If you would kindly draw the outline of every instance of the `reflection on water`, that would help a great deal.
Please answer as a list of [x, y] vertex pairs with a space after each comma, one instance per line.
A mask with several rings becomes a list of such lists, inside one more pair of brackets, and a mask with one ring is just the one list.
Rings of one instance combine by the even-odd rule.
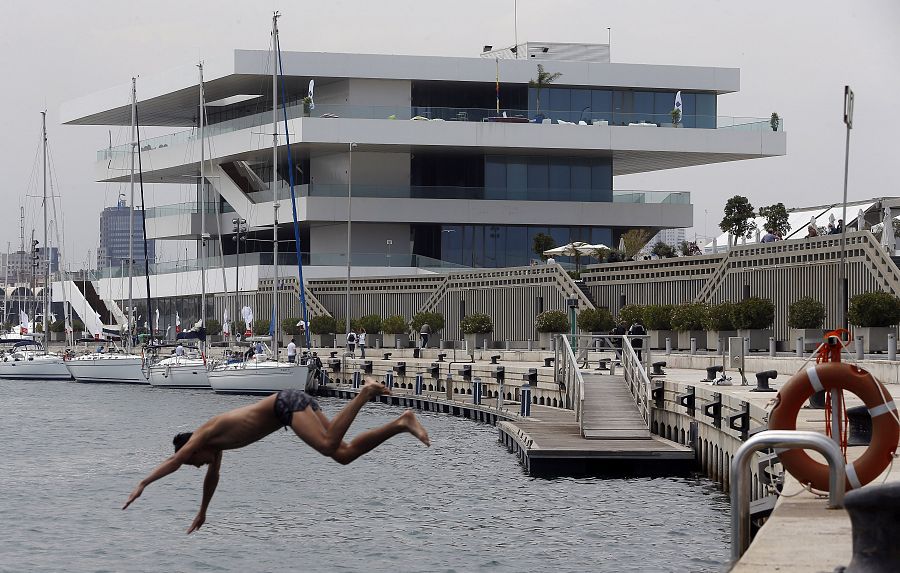
[[[3, 461], [3, 491], [0, 506], [0, 571], [439, 571], [526, 571], [552, 568], [557, 571], [719, 571], [728, 558], [728, 500], [708, 479], [668, 479], [530, 478], [498, 442], [495, 428], [435, 413], [419, 413], [434, 442], [430, 450], [404, 434], [348, 466], [339, 465], [309, 449], [291, 433], [279, 432], [249, 448], [224, 454], [221, 480], [203, 529], [198, 534], [184, 535], [199, 505], [204, 470], [187, 467], [155, 484], [126, 512], [119, 510], [134, 485], [170, 452], [173, 434], [191, 429], [218, 412], [247, 403], [254, 398], [141, 387], [0, 381], [0, 457]], [[401, 413], [399, 408], [373, 403], [364, 407], [350, 433], [383, 423]], [[324, 410], [331, 415], [343, 405], [342, 400], [322, 399]]]

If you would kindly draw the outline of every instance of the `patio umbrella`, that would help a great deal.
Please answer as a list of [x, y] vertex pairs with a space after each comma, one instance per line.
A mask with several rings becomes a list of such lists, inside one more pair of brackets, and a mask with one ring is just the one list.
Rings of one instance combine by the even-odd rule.
[[896, 246], [893, 224], [893, 220], [892, 213], [890, 208], [884, 208], [882, 236], [881, 243], [884, 248], [888, 253], [893, 254], [895, 250]]
[[589, 254], [593, 247], [592, 245], [584, 242], [577, 241], [568, 244], [544, 251], [544, 255], [553, 256], [579, 256], [585, 254]]

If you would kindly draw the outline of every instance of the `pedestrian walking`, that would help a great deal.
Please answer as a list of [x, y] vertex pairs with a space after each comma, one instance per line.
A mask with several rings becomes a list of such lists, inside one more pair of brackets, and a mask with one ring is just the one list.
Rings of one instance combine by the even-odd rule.
[[426, 348], [428, 344], [429, 338], [432, 331], [431, 327], [428, 323], [424, 323], [420, 330], [420, 348]]

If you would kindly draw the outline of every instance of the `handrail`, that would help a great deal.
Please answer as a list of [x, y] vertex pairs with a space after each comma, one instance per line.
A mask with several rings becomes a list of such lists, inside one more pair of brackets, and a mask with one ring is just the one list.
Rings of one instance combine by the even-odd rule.
[[817, 432], [788, 430], [767, 430], [752, 436], [737, 449], [733, 456], [729, 475], [731, 491], [731, 552], [732, 564], [737, 562], [749, 546], [750, 538], [749, 506], [750, 502], [750, 483], [748, 479], [749, 465], [754, 453], [760, 450], [770, 448], [800, 448], [816, 450], [825, 457], [829, 465], [829, 499], [828, 508], [833, 509], [843, 507], [846, 473], [844, 462], [840, 448], [831, 438]]
[[567, 335], [563, 334], [555, 335], [558, 365], [554, 372], [555, 382], [566, 390], [566, 399], [563, 407], [574, 410], [581, 434], [583, 435], [583, 427], [584, 381]]
[[643, 338], [642, 349], [645, 361], [649, 363], [649, 336], [638, 336], [622, 336], [622, 362], [624, 374], [630, 392], [641, 414], [649, 428], [651, 424], [652, 410], [652, 387], [645, 367], [633, 347], [631, 339], [636, 338]]

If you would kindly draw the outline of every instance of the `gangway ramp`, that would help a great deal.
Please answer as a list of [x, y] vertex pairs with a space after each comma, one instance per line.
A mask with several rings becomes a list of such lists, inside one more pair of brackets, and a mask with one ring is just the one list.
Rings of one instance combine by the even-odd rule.
[[583, 438], [590, 440], [618, 439], [623, 440], [652, 440], [652, 435], [629, 391], [624, 376], [604, 375], [582, 372], [584, 383]]

